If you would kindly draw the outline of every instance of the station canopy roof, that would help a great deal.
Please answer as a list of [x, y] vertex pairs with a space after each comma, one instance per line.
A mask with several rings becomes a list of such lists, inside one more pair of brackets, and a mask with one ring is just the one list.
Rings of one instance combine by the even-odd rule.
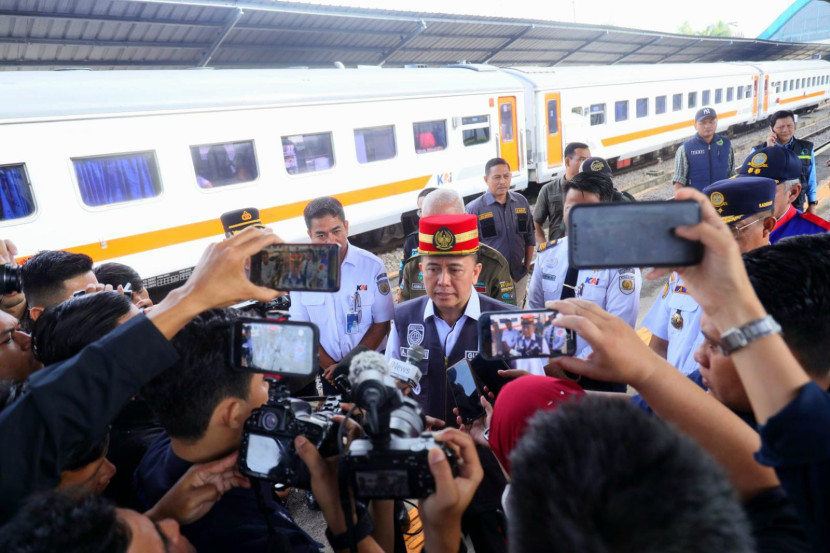
[[830, 44], [776, 42], [756, 39], [699, 37], [611, 27], [522, 19], [465, 16], [384, 10], [348, 8], [263, 0], [7, 0], [0, 10], [0, 69], [99, 68], [103, 69], [217, 67], [332, 67], [337, 61], [347, 66], [364, 65], [401, 66], [411, 64], [438, 66], [463, 61], [501, 66], [530, 65], [540, 66], [639, 63], [679, 63], [830, 58]]

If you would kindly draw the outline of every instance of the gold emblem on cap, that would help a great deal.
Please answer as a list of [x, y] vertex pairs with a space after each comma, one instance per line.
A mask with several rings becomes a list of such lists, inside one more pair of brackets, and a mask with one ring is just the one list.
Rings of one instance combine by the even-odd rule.
[[241, 220], [243, 221], [247, 221], [251, 219], [252, 217], [252, 215], [246, 211], [242, 211], [244, 212], [241, 215]]
[[724, 205], [729, 205], [725, 203], [725, 199], [722, 193], [717, 191], [710, 194], [710, 201], [714, 207], [718, 208]]
[[749, 167], [750, 167], [747, 171], [748, 174], [754, 174], [761, 175], [761, 168], [765, 168], [768, 167], [767, 160], [767, 154], [762, 152], [756, 154], [752, 157], [748, 163]]
[[590, 168], [591, 170], [596, 172], [600, 171], [604, 168], [604, 164], [600, 161], [596, 160], [591, 163]]
[[456, 243], [456, 238], [453, 232], [448, 227], [441, 227], [433, 236], [433, 246], [439, 251], [445, 252], [452, 250]]

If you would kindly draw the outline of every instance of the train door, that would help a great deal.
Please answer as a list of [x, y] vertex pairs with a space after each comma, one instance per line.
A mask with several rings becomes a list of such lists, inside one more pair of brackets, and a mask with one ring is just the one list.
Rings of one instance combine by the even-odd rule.
[[518, 132], [517, 128], [516, 107], [516, 96], [499, 97], [498, 101], [499, 113], [499, 144], [500, 156], [508, 162], [513, 173], [519, 172], [520, 168], [519, 159]]
[[769, 75], [765, 75], [764, 80], [764, 86], [763, 109], [764, 114], [768, 113], [769, 87]]
[[753, 94], [752, 115], [757, 117], [758, 111], [758, 86], [759, 82], [758, 80], [758, 76], [753, 76]]
[[560, 93], [548, 93], [544, 97], [547, 117], [546, 132], [547, 160], [547, 164], [549, 168], [561, 165], [563, 160], [562, 131], [560, 121]]

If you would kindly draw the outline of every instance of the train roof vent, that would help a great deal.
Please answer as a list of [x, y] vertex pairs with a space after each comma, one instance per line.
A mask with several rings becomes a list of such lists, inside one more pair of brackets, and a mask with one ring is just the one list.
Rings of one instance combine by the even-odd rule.
[[454, 68], [462, 68], [480, 72], [493, 72], [498, 71], [498, 67], [486, 64], [474, 64], [468, 63], [464, 60], [454, 64], [449, 64], [445, 67]]

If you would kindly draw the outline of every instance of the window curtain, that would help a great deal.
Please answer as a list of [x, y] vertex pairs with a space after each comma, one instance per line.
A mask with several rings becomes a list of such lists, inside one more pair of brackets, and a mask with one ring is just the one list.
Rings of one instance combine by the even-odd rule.
[[146, 155], [136, 156], [98, 159], [73, 160], [74, 165], [82, 198], [85, 204], [91, 206], [97, 206], [123, 202], [156, 196], [158, 191], [155, 185], [152, 171]]
[[31, 191], [25, 178], [24, 179], [22, 168], [18, 167], [0, 167], [0, 220], [6, 220], [19, 218], [27, 216], [34, 211], [34, 202]]

